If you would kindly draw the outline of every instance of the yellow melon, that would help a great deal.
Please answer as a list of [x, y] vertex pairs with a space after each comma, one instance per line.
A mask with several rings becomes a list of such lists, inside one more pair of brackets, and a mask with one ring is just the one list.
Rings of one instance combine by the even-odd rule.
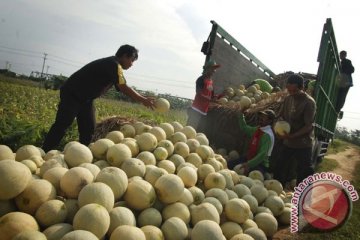
[[21, 163], [25, 165], [25, 166], [29, 168], [29, 169], [32, 174], [35, 174], [37, 169], [37, 165], [32, 160], [28, 159], [24, 160], [22, 160]]
[[271, 238], [277, 231], [278, 225], [278, 223], [275, 217], [272, 215], [268, 213], [258, 213], [254, 218], [254, 220], [260, 229], [263, 230], [266, 236]]
[[124, 134], [120, 131], [114, 130], [116, 131], [112, 131], [106, 134], [105, 138], [106, 138], [110, 140], [116, 144], [121, 142], [124, 138]]
[[5, 215], [0, 218], [0, 239], [3, 240], [11, 240], [18, 234], [24, 231], [39, 231], [39, 227], [34, 217], [29, 214], [22, 212], [12, 212]]
[[286, 121], [277, 121], [274, 125], [274, 132], [278, 135], [282, 136], [286, 134], [289, 134], [290, 132], [290, 124]]
[[99, 204], [91, 203], [81, 207], [75, 215], [73, 221], [73, 226], [75, 230], [84, 230], [88, 231], [92, 233], [100, 239], [104, 237], [110, 225], [110, 217], [108, 212], [106, 208]]
[[69, 167], [75, 167], [81, 164], [82, 163], [91, 163], [93, 160], [93, 156], [91, 150], [86, 146], [82, 144], [74, 144], [68, 148], [64, 154], [64, 158]]
[[156, 126], [154, 127], [152, 127], [148, 132], [153, 134], [157, 139], [158, 143], [159, 142], [166, 139], [166, 133], [164, 129], [160, 127]]
[[112, 190], [114, 194], [114, 199], [117, 200], [121, 198], [125, 192], [128, 186], [128, 179], [126, 173], [122, 170], [118, 168], [114, 167], [106, 167], [101, 170], [97, 176], [95, 180], [95, 182], [102, 182], [108, 185]]
[[158, 144], [157, 138], [151, 133], [146, 132], [139, 135], [138, 134], [136, 139], [139, 146], [140, 151], [153, 151], [157, 146], [157, 142]]
[[265, 234], [260, 228], [256, 227], [252, 227], [250, 228], [249, 228], [245, 230], [244, 229], [244, 233], [249, 235], [255, 239], [258, 240], [266, 240], [268, 239]]
[[152, 152], [148, 151], [142, 151], [144, 152], [140, 152], [136, 157], [137, 158], [144, 162], [145, 165], [155, 165], [156, 163], [156, 158]]
[[172, 125], [169, 123], [160, 123], [159, 127], [160, 127], [165, 131], [166, 135], [166, 139], [170, 139], [169, 138], [173, 133], [174, 135], [174, 129], [173, 125]]
[[166, 240], [167, 239], [172, 239], [176, 240], [185, 239], [188, 235], [188, 229], [184, 221], [177, 217], [172, 217], [166, 220], [165, 220], [161, 227], [161, 229]]
[[96, 235], [89, 231], [85, 230], [76, 230], [69, 232], [64, 235], [61, 239], [62, 240], [97, 240], [99, 239]]
[[41, 232], [35, 230], [32, 230], [28, 231], [24, 231], [16, 235], [12, 240], [47, 240], [47, 237]]
[[145, 226], [141, 227], [141, 229], [144, 233], [147, 240], [164, 240], [165, 238], [162, 232], [158, 227], [150, 225]]
[[226, 238], [226, 239], [230, 239], [237, 234], [243, 233], [243, 231], [241, 227], [238, 223], [230, 221], [227, 221], [220, 225], [221, 229], [223, 233]]
[[162, 211], [162, 216], [163, 220], [166, 220], [172, 217], [177, 217], [181, 219], [185, 224], [189, 224], [191, 217], [189, 208], [184, 203], [178, 202], [176, 202], [174, 203], [166, 205]]
[[170, 156], [169, 159], [170, 161], [174, 163], [174, 164], [177, 169], [178, 172], [179, 169], [178, 168], [181, 164], [185, 163], [185, 159], [180, 155], [178, 154], [174, 154]]
[[168, 174], [167, 170], [163, 169], [165, 168], [153, 167], [155, 168], [148, 168], [145, 174], [144, 179], [148, 182], [154, 187], [157, 180], [157, 179], [166, 174]]
[[68, 198], [77, 198], [79, 193], [83, 187], [92, 182], [93, 182], [94, 178], [94, 177], [91, 172], [87, 169], [82, 167], [75, 167], [70, 169], [61, 177], [60, 182], [60, 188], [65, 194]]
[[161, 113], [165, 113], [165, 112], [169, 111], [170, 107], [170, 104], [168, 100], [164, 98], [157, 98], [155, 101], [154, 106], [155, 104], [155, 106], [154, 110]]
[[11, 199], [15, 197], [21, 193], [26, 187], [31, 180], [32, 179], [30, 169], [23, 164], [12, 160], [2, 160], [0, 163], [0, 200], [4, 200]]
[[193, 203], [196, 205], [200, 204], [205, 198], [205, 194], [204, 193], [199, 187], [195, 186], [189, 188], [188, 189], [192, 195], [193, 197]]
[[167, 174], [158, 178], [156, 182], [155, 183], [155, 189], [158, 197], [161, 202], [166, 203], [171, 203], [175, 202], [179, 200], [184, 190], [184, 184], [180, 177], [176, 175], [172, 174]]
[[197, 134], [195, 129], [191, 126], [185, 126], [179, 131], [185, 134], [188, 140], [189, 139], [194, 139], [196, 137], [196, 133]]
[[40, 179], [34, 179], [36, 180], [31, 180], [22, 193], [15, 197], [15, 201], [17, 206], [20, 211], [28, 213], [34, 215], [37, 209], [45, 202], [56, 198], [56, 191], [54, 187], [51, 183], [46, 180]]
[[240, 224], [246, 221], [250, 216], [251, 211], [250, 208], [249, 204], [244, 200], [242, 199], [230, 199], [225, 205], [225, 212], [227, 219], [228, 219], [234, 222], [240, 223]]
[[115, 144], [110, 147], [109, 148], [107, 152], [106, 159], [110, 164], [111, 165], [116, 167], [120, 167], [123, 161], [132, 157], [132, 153], [130, 149], [127, 145], [120, 143], [116, 144]]
[[200, 204], [191, 208], [191, 222], [193, 226], [194, 226], [199, 222], [203, 220], [209, 220], [213, 221], [218, 224], [220, 223], [220, 216], [215, 206], [210, 203], [206, 202], [204, 202]]
[[121, 163], [121, 168], [126, 174], [128, 178], [130, 178], [136, 176], [144, 177], [146, 169], [144, 162], [139, 159], [135, 158], [131, 158], [124, 160], [122, 164]]
[[208, 197], [214, 197], [218, 199], [221, 203], [223, 205], [225, 205], [229, 200], [227, 193], [223, 190], [218, 188], [211, 188], [205, 192], [205, 196]]
[[209, 164], [204, 163], [206, 164], [201, 164], [198, 168], [197, 173], [198, 171], [198, 178], [203, 181], [207, 176], [207, 175], [211, 173], [215, 173], [215, 170], [213, 166]]
[[0, 161], [3, 160], [15, 160], [15, 156], [11, 148], [5, 145], [0, 145]]
[[109, 212], [110, 218], [110, 225], [107, 234], [110, 236], [115, 229], [119, 226], [124, 225], [136, 226], [136, 219], [133, 213], [129, 208], [123, 207], [115, 207]]
[[183, 127], [183, 125], [177, 121], [174, 121], [170, 123], [174, 128], [174, 132], [176, 132], [180, 131]]
[[120, 225], [122, 226], [118, 226], [112, 233], [109, 240], [146, 240], [146, 238], [144, 232], [139, 228], [135, 226], [125, 225]]
[[99, 139], [93, 143], [90, 147], [90, 149], [94, 157], [98, 159], [105, 159], [106, 157], [106, 153], [109, 147], [115, 144], [114, 143], [112, 140], [111, 140], [107, 138], [101, 138], [103, 139]]
[[198, 178], [196, 169], [195, 169], [191, 167], [187, 166], [182, 168], [177, 172], [177, 174], [182, 180], [186, 188], [187, 187], [191, 187], [196, 185]]
[[16, 152], [15, 160], [17, 161], [21, 161], [27, 159], [28, 159], [33, 156], [40, 156], [41, 158], [41, 153], [39, 149], [36, 146], [32, 145], [23, 145], [25, 146], [21, 146]]
[[188, 145], [190, 152], [191, 153], [195, 153], [197, 148], [198, 146], [199, 148], [200, 144], [198, 140], [196, 139], [187, 139], [186, 144]]
[[126, 139], [128, 137], [131, 138], [135, 137], [136, 131], [134, 127], [130, 124], [125, 124], [120, 127], [120, 130], [123, 134]]
[[35, 214], [35, 217], [38, 223], [43, 227], [48, 227], [52, 225], [64, 222], [66, 218], [68, 212], [66, 206], [64, 202], [56, 199], [52, 199], [43, 203], [37, 210]]
[[152, 225], [158, 227], [160, 227], [163, 220], [160, 211], [155, 208], [147, 208], [140, 212], [139, 216], [138, 214], [137, 222], [138, 226], [142, 227], [148, 225]]
[[205, 197], [205, 200], [204, 198], [203, 203], [206, 202], [211, 204], [214, 205], [214, 206], [217, 210], [220, 216], [222, 214], [223, 210], [223, 206], [222, 204], [217, 198], [213, 197]]
[[100, 182], [93, 182], [83, 187], [79, 193], [78, 200], [79, 207], [81, 208], [81, 207], [91, 203], [96, 203], [101, 205], [107, 209], [109, 211], [113, 208], [114, 204], [114, 195], [112, 190], [109, 186], [104, 183]]
[[176, 166], [175, 165], [172, 161], [168, 160], [162, 160], [157, 163], [157, 167], [164, 169], [168, 172], [166, 173], [174, 174], [176, 170]]
[[214, 188], [225, 189], [226, 185], [226, 181], [224, 176], [220, 173], [216, 172], [211, 172], [205, 177], [204, 182], [205, 188], [208, 189]]
[[126, 193], [125, 191], [124, 200], [125, 200], [127, 205], [132, 208], [138, 210], [142, 210], [151, 207], [154, 203], [156, 198], [156, 194], [153, 186], [148, 182], [144, 180], [140, 179], [137, 179], [130, 182], [129, 181], [128, 187]]
[[174, 150], [174, 146], [173, 143], [169, 140], [163, 140], [157, 143], [159, 144], [156, 146], [160, 147], [164, 147], [167, 151], [168, 153], [168, 157], [169, 156], [173, 155]]
[[125, 138], [120, 142], [123, 144], [127, 145], [131, 151], [132, 155], [132, 157], [134, 157], [138, 155], [140, 151], [139, 145], [138, 145], [137, 141], [133, 138]]
[[194, 240], [205, 240], [203, 239], [210, 240], [215, 240], [224, 239], [224, 237], [222, 231], [220, 227], [216, 222], [209, 220], [200, 220], [194, 227], [191, 232], [191, 239]]
[[166, 148], [162, 147], [160, 147], [158, 146], [153, 152], [154, 155], [157, 161], [159, 161], [167, 159], [168, 155], [168, 152]]
[[66, 234], [74, 230], [71, 224], [65, 223], [57, 223], [59, 224], [55, 224], [47, 228], [43, 231], [44, 235], [46, 236], [48, 240], [55, 240], [60, 239]]

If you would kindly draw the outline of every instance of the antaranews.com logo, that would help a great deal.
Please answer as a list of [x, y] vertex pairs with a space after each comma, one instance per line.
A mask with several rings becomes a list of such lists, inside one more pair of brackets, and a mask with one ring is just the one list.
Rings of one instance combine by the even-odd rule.
[[319, 231], [331, 231], [336, 229], [344, 224], [350, 216], [352, 211], [352, 202], [359, 199], [358, 193], [348, 180], [345, 180], [340, 176], [334, 173], [328, 172], [324, 172], [320, 173], [316, 173], [303, 180], [298, 186], [294, 188], [295, 191], [291, 200], [292, 205], [291, 214], [291, 221], [290, 230], [292, 233], [310, 231], [315, 229]]

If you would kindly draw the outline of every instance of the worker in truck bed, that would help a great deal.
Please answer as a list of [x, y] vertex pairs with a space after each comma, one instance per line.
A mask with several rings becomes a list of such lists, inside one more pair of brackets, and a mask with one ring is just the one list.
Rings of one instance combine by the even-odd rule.
[[289, 94], [285, 99], [278, 114], [279, 119], [286, 121], [290, 124], [290, 133], [281, 136], [277, 135], [278, 139], [282, 139], [283, 143], [280, 155], [276, 161], [276, 165], [274, 171], [274, 178], [280, 181], [284, 186], [291, 181], [294, 176], [292, 176], [291, 171], [292, 167], [296, 167], [296, 173], [297, 185], [307, 177], [313, 174], [314, 171], [311, 160], [314, 137], [314, 126], [316, 106], [315, 101], [311, 96], [304, 92], [304, 79], [301, 75], [293, 74], [288, 77], [286, 84], [286, 88]]
[[250, 140], [247, 151], [246, 155], [234, 160], [228, 161], [228, 169], [235, 169], [246, 175], [249, 171], [258, 170], [264, 174], [269, 173], [269, 158], [271, 155], [274, 144], [274, 134], [272, 129], [272, 125], [274, 121], [275, 117], [274, 111], [267, 109], [258, 113], [258, 126], [249, 126], [246, 122], [243, 114], [241, 113], [239, 117], [239, 126], [242, 131], [248, 136]]
[[342, 108], [344, 105], [349, 89], [353, 86], [352, 73], [354, 73], [354, 68], [352, 64], [351, 60], [347, 59], [347, 52], [345, 51], [341, 51], [340, 54], [341, 63], [340, 66], [340, 71], [338, 97], [336, 105], [336, 111], [339, 112]]
[[219, 98], [220, 96], [215, 95], [214, 93], [212, 76], [220, 66], [214, 60], [210, 60], [204, 65], [202, 74], [196, 81], [196, 95], [191, 107], [188, 110], [188, 116], [187, 125], [191, 126], [195, 128], [197, 132], [204, 132], [206, 128], [206, 120], [205, 118], [207, 114], [209, 107], [210, 102]]

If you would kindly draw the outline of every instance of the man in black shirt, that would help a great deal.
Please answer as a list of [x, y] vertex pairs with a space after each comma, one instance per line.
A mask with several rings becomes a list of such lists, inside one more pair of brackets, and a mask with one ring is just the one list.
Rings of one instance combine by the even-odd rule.
[[69, 78], [60, 89], [60, 101], [55, 121], [48, 133], [42, 147], [45, 152], [53, 149], [59, 144], [67, 129], [76, 117], [78, 127], [80, 144], [89, 145], [95, 129], [96, 120], [95, 117], [95, 109], [93, 103], [94, 100], [109, 90], [114, 85], [117, 91], [122, 92], [137, 101], [150, 108], [154, 108], [154, 103], [153, 99], [143, 96], [127, 85], [122, 71], [129, 69], [138, 58], [138, 51], [135, 47], [128, 45], [123, 45], [118, 50], [114, 56], [99, 59], [89, 63], [73, 74]]
[[340, 79], [339, 86], [338, 97], [336, 105], [336, 111], [340, 111], [344, 105], [347, 94], [349, 90], [349, 88], [353, 86], [353, 82], [351, 74], [354, 73], [354, 68], [351, 61], [345, 57], [347, 57], [347, 52], [345, 51], [341, 51], [340, 54], [341, 63], [340, 68]]

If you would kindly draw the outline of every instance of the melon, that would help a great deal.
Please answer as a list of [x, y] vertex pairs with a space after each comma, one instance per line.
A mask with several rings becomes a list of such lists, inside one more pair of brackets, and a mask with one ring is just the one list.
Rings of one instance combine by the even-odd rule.
[[230, 239], [234, 236], [238, 234], [244, 233], [241, 227], [238, 223], [230, 221], [227, 221], [220, 225], [221, 229], [223, 233], [226, 238], [226, 239]]
[[75, 230], [84, 230], [88, 231], [92, 233], [100, 239], [104, 237], [110, 225], [110, 217], [108, 212], [106, 208], [99, 204], [94, 203], [90, 203], [80, 208], [74, 217], [73, 222], [73, 226]]
[[188, 235], [188, 229], [184, 221], [177, 217], [172, 217], [166, 220], [165, 220], [161, 227], [161, 231], [162, 231], [165, 238], [166, 239], [180, 240], [185, 239]]
[[56, 191], [54, 187], [51, 183], [46, 180], [40, 179], [34, 179], [36, 180], [31, 180], [22, 193], [15, 197], [15, 201], [17, 206], [20, 211], [34, 215], [37, 209], [44, 203], [49, 200], [56, 198]]
[[289, 207], [285, 207], [281, 214], [278, 217], [279, 222], [284, 225], [290, 225], [291, 212], [291, 208]]
[[156, 163], [156, 158], [152, 152], [148, 151], [142, 151], [144, 152], [140, 152], [136, 157], [138, 159], [139, 159], [144, 162], [145, 165], [155, 165]]
[[246, 109], [250, 107], [251, 103], [252, 103], [250, 98], [247, 96], [241, 96], [240, 99], [239, 103], [241, 108], [242, 109]]
[[255, 180], [256, 179], [261, 180], [259, 181], [264, 181], [264, 177], [261, 171], [257, 170], [252, 170], [254, 171], [249, 172], [248, 177], [249, 177]]
[[115, 207], [109, 212], [110, 220], [110, 225], [107, 234], [109, 235], [119, 226], [123, 225], [136, 226], [136, 219], [133, 213], [129, 208], [123, 207]]
[[194, 226], [199, 222], [203, 220], [209, 220], [213, 221], [218, 224], [220, 223], [220, 216], [215, 206], [210, 203], [206, 202], [204, 202], [200, 204], [191, 208], [191, 222], [193, 226]]
[[[185, 163], [185, 160], [181, 155], [177, 154], [172, 154], [174, 155], [170, 156], [169, 160], [174, 163], [175, 167], [178, 168], [181, 164]], [[179, 171], [179, 169], [176, 170]]]
[[160, 211], [155, 208], [147, 208], [140, 212], [139, 216], [138, 214], [137, 222], [138, 226], [142, 227], [148, 225], [157, 226], [155, 227], [160, 227], [162, 222], [162, 216], [160, 212]]
[[11, 199], [15, 197], [21, 193], [26, 187], [31, 180], [32, 179], [32, 175], [28, 167], [21, 163], [13, 160], [1, 160], [0, 163], [0, 200], [6, 200]]
[[258, 240], [267, 240], [267, 238], [265, 234], [260, 228], [256, 227], [252, 227], [250, 228], [249, 228], [245, 230], [244, 229], [244, 233], [249, 235], [255, 239]]
[[88, 169], [91, 172], [94, 177], [94, 179], [96, 178], [98, 174], [101, 170], [102, 169], [98, 168], [100, 167], [92, 163], [83, 163], [78, 166], [81, 167]]
[[121, 168], [126, 174], [128, 178], [130, 178], [136, 176], [144, 177], [146, 169], [145, 165], [140, 159], [134, 158], [131, 158], [124, 160], [122, 164], [121, 163]]
[[201, 157], [203, 161], [206, 161], [208, 158], [213, 157], [214, 157], [214, 153], [213, 149], [209, 146], [205, 145], [201, 145], [196, 149], [196, 153]]
[[155, 108], [153, 109], [156, 111], [160, 113], [164, 113], [168, 111], [169, 111], [170, 107], [170, 104], [168, 100], [164, 98], [157, 98], [154, 103]]
[[38, 208], [35, 214], [35, 217], [38, 223], [43, 227], [48, 227], [52, 225], [64, 222], [67, 216], [67, 210], [66, 206], [64, 202], [56, 199], [55, 199], [44, 202], [39, 208]]
[[35, 230], [32, 230], [28, 231], [24, 231], [16, 235], [12, 240], [47, 240], [46, 236], [41, 232]]
[[177, 172], [177, 174], [182, 180], [185, 186], [186, 187], [190, 187], [195, 186], [196, 183], [198, 179], [197, 174], [197, 173], [196, 169], [187, 166], [182, 168]]
[[114, 142], [111, 140], [107, 138], [101, 138], [103, 139], [99, 139], [93, 143], [90, 147], [90, 149], [94, 157], [98, 159], [105, 159], [107, 151], [110, 146], [114, 145]]
[[217, 198], [213, 197], [206, 197], [203, 201], [203, 203], [207, 202], [213, 205], [214, 205], [214, 206], [217, 210], [220, 216], [222, 214], [223, 210], [223, 206], [222, 204]]
[[91, 172], [87, 169], [82, 167], [75, 167], [70, 169], [64, 174], [60, 180], [60, 188], [65, 194], [68, 198], [77, 198], [79, 193], [83, 187], [92, 182], [93, 182], [94, 178], [94, 177]]
[[180, 177], [174, 174], [167, 174], [160, 177], [159, 177], [155, 183], [155, 189], [158, 197], [161, 202], [169, 204], [175, 202], [179, 200], [184, 190], [184, 184]]
[[159, 126], [160, 127], [165, 131], [166, 135], [166, 139], [170, 139], [169, 138], [173, 133], [174, 135], [174, 129], [173, 125], [172, 125], [169, 123], [160, 123]]
[[25, 166], [29, 168], [30, 172], [33, 174], [35, 174], [37, 170], [37, 165], [32, 160], [28, 159], [24, 160], [22, 160], [21, 163], [25, 165]]
[[246, 195], [241, 198], [246, 201], [249, 205], [251, 210], [251, 212], [254, 212], [252, 213], [256, 212], [256, 211], [258, 207], [258, 202], [256, 198], [252, 195]]
[[147, 169], [145, 174], [144, 179], [148, 182], [154, 187], [157, 180], [157, 179], [166, 174], [168, 174], [167, 170], [163, 169], [165, 168], [153, 167], [155, 168], [149, 168]]
[[169, 140], [163, 140], [159, 142], [158, 143], [157, 147], [163, 147], [167, 150], [168, 154], [168, 156], [174, 155], [173, 154], [174, 150], [174, 146], [172, 142]]
[[176, 170], [176, 166], [175, 165], [172, 161], [168, 160], [162, 160], [157, 163], [157, 167], [165, 169], [168, 172], [166, 173], [174, 174]]
[[70, 168], [73, 167], [75, 167], [83, 163], [91, 163], [93, 160], [93, 156], [91, 150], [86, 146], [82, 144], [75, 144], [71, 146], [70, 146], [64, 154], [64, 158], [67, 164]]
[[39, 176], [42, 177], [43, 177], [43, 176], [46, 172], [47, 171], [50, 169], [57, 167], [64, 167], [55, 159], [50, 159], [46, 161], [41, 165], [41, 167], [39, 169]]
[[114, 130], [116, 131], [112, 131], [106, 134], [105, 138], [106, 138], [110, 140], [116, 144], [121, 142], [124, 138], [124, 134], [120, 131]]
[[255, 184], [250, 189], [251, 193], [257, 200], [259, 204], [262, 204], [268, 196], [268, 191], [265, 187]]
[[181, 197], [178, 201], [179, 202], [181, 202], [188, 206], [194, 203], [194, 198], [192, 194], [189, 189], [185, 188], [184, 187], [184, 191]]
[[120, 225], [122, 226], [117, 227], [112, 233], [109, 240], [146, 240], [146, 238], [144, 232], [139, 228], [135, 226], [124, 225]]
[[269, 82], [263, 79], [258, 79], [254, 80], [254, 81], [259, 87], [262, 92], [264, 92], [271, 93], [273, 89], [273, 88]]
[[18, 234], [24, 231], [39, 231], [39, 227], [34, 217], [29, 214], [22, 212], [12, 212], [5, 215], [0, 218], [0, 239], [3, 240], [11, 240]]
[[179, 131], [177, 132], [176, 132], [172, 135], [170, 136], [169, 140], [174, 144], [178, 142], [182, 142], [186, 143], [187, 139], [186, 135], [183, 133]]
[[109, 211], [113, 208], [114, 204], [114, 195], [112, 190], [109, 186], [104, 183], [100, 182], [93, 182], [83, 187], [79, 193], [78, 200], [79, 207], [81, 208], [81, 207], [91, 203], [96, 203], [101, 205], [107, 209]]
[[15, 156], [13, 152], [10, 147], [9, 147], [5, 145], [0, 145], [0, 161], [3, 160], [15, 160]]
[[223, 205], [225, 205], [229, 200], [227, 193], [223, 190], [218, 188], [211, 188], [205, 192], [205, 196], [208, 197], [214, 197], [218, 199], [222, 204]]
[[130, 124], [125, 124], [120, 127], [120, 130], [123, 134], [125, 138], [131, 138], [135, 137], [136, 133], [135, 128]]
[[184, 133], [188, 140], [189, 139], [194, 139], [196, 137], [197, 133], [195, 129], [191, 126], [185, 126], [179, 131], [183, 133]]
[[75, 215], [79, 209], [78, 200], [76, 199], [66, 199], [65, 201], [65, 205], [67, 209], [68, 212], [65, 223], [73, 223], [73, 219]]
[[163, 128], [156, 126], [154, 127], [152, 127], [148, 132], [153, 134], [157, 139], [158, 142], [163, 141], [161, 140], [166, 140], [167, 135], [166, 134], [165, 130]]
[[131, 151], [132, 157], [134, 157], [138, 155], [140, 151], [139, 145], [138, 145], [137, 141], [133, 138], [125, 138], [120, 142], [123, 144], [127, 145]]
[[264, 182], [264, 185], [266, 189], [271, 190], [277, 193], [278, 196], [283, 190], [283, 187], [281, 183], [277, 180], [273, 179], [269, 180], [265, 180]]
[[177, 154], [183, 157], [184, 158], [185, 158], [190, 154], [190, 150], [188, 145], [184, 142], [178, 142], [174, 144], [174, 154]]
[[57, 223], [59, 224], [55, 224], [47, 228], [43, 231], [44, 234], [48, 240], [57, 240], [62, 239], [63, 236], [68, 233], [74, 230], [71, 224], [65, 223]]
[[205, 240], [203, 239], [210, 240], [215, 240], [224, 239], [224, 237], [221, 228], [216, 222], [209, 220], [201, 220], [194, 226], [191, 232], [191, 239], [194, 240]]
[[64, 235], [61, 239], [62, 240], [97, 240], [99, 239], [96, 235], [89, 231], [83, 230], [76, 230], [69, 232]]
[[163, 147], [157, 147], [153, 152], [154, 155], [157, 161], [159, 161], [167, 159], [168, 155], [168, 153], [167, 149], [166, 149]]
[[264, 206], [270, 209], [274, 216], [279, 216], [282, 212], [283, 211], [285, 206], [283, 200], [278, 196], [271, 196], [267, 197], [264, 203]]
[[249, 204], [244, 200], [242, 199], [230, 199], [225, 205], [225, 210], [226, 218], [234, 222], [240, 223], [240, 224], [246, 221], [250, 216], [251, 211], [250, 208]]
[[95, 182], [101, 182], [107, 184], [112, 190], [114, 195], [114, 199], [117, 200], [121, 198], [126, 190], [128, 185], [128, 179], [126, 173], [122, 170], [118, 168], [114, 167], [105, 167], [100, 171], [95, 180]]
[[188, 145], [190, 152], [191, 153], [195, 153], [197, 148], [198, 146], [199, 148], [200, 144], [198, 140], [196, 139], [187, 139], [186, 144]]
[[120, 167], [123, 161], [132, 157], [132, 153], [130, 149], [127, 145], [120, 143], [116, 144], [115, 144], [110, 147], [109, 148], [107, 152], [106, 159], [110, 164], [111, 165], [116, 167]]
[[197, 135], [195, 139], [202, 145], [209, 145], [209, 141], [207, 137], [205, 136], [207, 135], [201, 134], [199, 135]]
[[144, 233], [147, 240], [163, 240], [165, 239], [163, 234], [161, 230], [158, 227], [150, 225], [145, 226], [141, 227], [141, 229]]
[[185, 159], [185, 161], [192, 164], [196, 167], [200, 167], [201, 164], [202, 166], [203, 161], [201, 157], [196, 153], [195, 152], [191, 152]]
[[225, 189], [226, 185], [226, 181], [224, 176], [220, 173], [216, 172], [211, 172], [205, 177], [204, 182], [205, 188], [208, 189], [214, 188]]
[[153, 151], [157, 146], [157, 142], [158, 144], [157, 138], [153, 134], [146, 132], [143, 133], [137, 136], [137, 142], [139, 146], [140, 151]]
[[170, 204], [166, 205], [162, 211], [162, 214], [163, 220], [166, 220], [172, 217], [177, 217], [184, 221], [187, 225], [190, 221], [190, 217], [191, 219], [189, 208], [184, 203], [178, 202], [177, 202]]
[[290, 133], [290, 124], [286, 121], [277, 121], [274, 125], [274, 132], [278, 135], [283, 136]]
[[32, 145], [23, 145], [25, 146], [21, 146], [16, 152], [15, 160], [17, 161], [21, 161], [27, 159], [28, 159], [33, 156], [40, 156], [41, 158], [41, 153], [39, 149], [36, 146]]
[[193, 197], [193, 203], [196, 205], [200, 204], [205, 198], [205, 194], [204, 193], [199, 187], [195, 186], [189, 188], [188, 189], [191, 193]]
[[129, 182], [127, 190], [124, 195], [124, 199], [129, 207], [138, 210], [142, 210], [151, 207], [154, 203], [156, 198], [156, 194], [153, 186], [148, 182], [144, 180], [140, 179], [137, 179], [130, 182]]
[[213, 166], [209, 164], [203, 163], [205, 164], [201, 164], [198, 168], [197, 173], [198, 171], [198, 176], [199, 180], [205, 180], [205, 178], [206, 178], [208, 174], [213, 173], [215, 173], [215, 170]]
[[174, 121], [170, 123], [174, 128], [174, 132], [176, 132], [180, 131], [183, 127], [183, 125], [177, 121]]
[[258, 213], [254, 218], [254, 220], [260, 229], [264, 231], [265, 235], [270, 238], [276, 233], [278, 228], [278, 224], [276, 218], [272, 215], [268, 213]]

